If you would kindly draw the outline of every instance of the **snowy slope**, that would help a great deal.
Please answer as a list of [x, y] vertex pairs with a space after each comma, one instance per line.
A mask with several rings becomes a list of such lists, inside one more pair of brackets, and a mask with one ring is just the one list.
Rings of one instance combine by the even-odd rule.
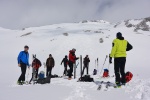
[[142, 30], [143, 31], [150, 31], [150, 23], [149, 25], [150, 21], [150, 17], [146, 17], [148, 18], [136, 19], [126, 20], [118, 23], [114, 26], [116, 27], [121, 26], [123, 25], [124, 27], [124, 25], [129, 28], [131, 28], [136, 32], [138, 32]]
[[[18, 100], [39, 100], [44, 99], [67, 100], [97, 100], [101, 99], [110, 100], [110, 99], [119, 100], [122, 98], [122, 100], [130, 100], [128, 99], [137, 100], [150, 100], [150, 81], [149, 77], [150, 75], [149, 70], [150, 62], [149, 64], [150, 35], [149, 31], [144, 31], [140, 30], [136, 33], [133, 28], [128, 28], [125, 24], [121, 24], [114, 28], [114, 24], [104, 21], [87, 21], [89, 22], [71, 23], [66, 23], [46, 26], [38, 27], [27, 28], [24, 30], [12, 30], [0, 29], [0, 43], [1, 47], [0, 58], [1, 61], [0, 66], [1, 67], [0, 74], [1, 72], [0, 78], [1, 82], [0, 83], [0, 100], [11, 100], [9, 99]], [[91, 60], [90, 65], [90, 75], [95, 67], [95, 60], [98, 56], [99, 60], [99, 66], [98, 71], [100, 72], [106, 55], [110, 54], [111, 46], [112, 42], [117, 32], [122, 32], [124, 37], [134, 46], [133, 50], [128, 53], [126, 68], [126, 71], [130, 71], [133, 72], [134, 76], [133, 80], [124, 87], [120, 89], [116, 89], [110, 88], [106, 92], [104, 87], [101, 91], [97, 91], [98, 84], [94, 83], [78, 83], [76, 78], [70, 81], [66, 79], [52, 79], [51, 84], [41, 85], [17, 86], [16, 81], [20, 74], [20, 69], [17, 65], [17, 57], [19, 52], [23, 49], [24, 45], [29, 45], [30, 49], [29, 51], [30, 55], [30, 64], [32, 60], [31, 55], [36, 53], [38, 58], [44, 63], [50, 53], [52, 54], [56, 62], [56, 65], [52, 73], [57, 74], [61, 76], [63, 72], [63, 66], [60, 65], [62, 59], [64, 55], [68, 55], [70, 49], [75, 48], [77, 49], [76, 55], [78, 56], [82, 55], [83, 57], [87, 54], [89, 55]], [[114, 78], [104, 79], [98, 79], [99, 75], [93, 76], [96, 82], [103, 81], [101, 80], [114, 82]], [[114, 75], [113, 64], [110, 67], [110, 76]], [[80, 69], [78, 65], [77, 73], [78, 78], [80, 74]], [[104, 39], [104, 43], [100, 43], [99, 41], [100, 37]], [[108, 58], [106, 63], [104, 68], [108, 68]], [[30, 73], [29, 77], [31, 77], [31, 70], [26, 70]], [[43, 65], [39, 70], [44, 70]], [[65, 36], [66, 32], [69, 36]]]

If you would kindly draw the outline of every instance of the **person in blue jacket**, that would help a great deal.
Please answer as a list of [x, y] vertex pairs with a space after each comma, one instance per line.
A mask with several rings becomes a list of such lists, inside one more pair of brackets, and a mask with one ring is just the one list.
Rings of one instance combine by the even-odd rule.
[[20, 85], [24, 84], [25, 82], [25, 77], [27, 66], [29, 67], [29, 52], [28, 54], [29, 47], [28, 46], [24, 46], [24, 51], [21, 51], [18, 56], [18, 66], [21, 67], [21, 74], [19, 78], [17, 83]]

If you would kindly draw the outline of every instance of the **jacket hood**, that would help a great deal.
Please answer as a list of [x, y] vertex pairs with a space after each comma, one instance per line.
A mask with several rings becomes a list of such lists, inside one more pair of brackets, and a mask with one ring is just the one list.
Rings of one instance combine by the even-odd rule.
[[124, 37], [119, 37], [116, 39], [123, 40], [124, 40]]
[[73, 53], [76, 51], [71, 50], [68, 52]]

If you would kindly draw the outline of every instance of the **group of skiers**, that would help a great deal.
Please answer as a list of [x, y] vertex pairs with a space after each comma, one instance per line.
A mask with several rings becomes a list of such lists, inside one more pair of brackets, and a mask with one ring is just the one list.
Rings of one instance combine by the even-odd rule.
[[[110, 65], [112, 62], [112, 58], [114, 58], [114, 67], [116, 79], [116, 85], [119, 86], [124, 85], [126, 84], [125, 75], [125, 71], [126, 55], [126, 51], [130, 51], [133, 48], [131, 44], [126, 40], [124, 40], [124, 36], [123, 38], [122, 33], [118, 32], [116, 35], [116, 39], [113, 40], [111, 53], [110, 53], [109, 57], [109, 61]], [[77, 58], [75, 54], [76, 50], [77, 49], [73, 49], [69, 51], [69, 56], [64, 56], [66, 57], [62, 59], [61, 66], [63, 62], [64, 66], [64, 70], [63, 75], [67, 76], [68, 74], [68, 80], [71, 80], [72, 78], [73, 68], [76, 62], [79, 58], [78, 56]], [[30, 47], [26, 46], [24, 47], [24, 51], [21, 51], [18, 56], [18, 66], [21, 67], [21, 74], [18, 80], [18, 84], [21, 84], [25, 82], [25, 77], [27, 66], [29, 67], [29, 54], [28, 52], [29, 48]], [[31, 79], [30, 82], [34, 79], [32, 78], [38, 78], [38, 72], [39, 66], [40, 68], [42, 64], [41, 63], [36, 57], [36, 55], [33, 56], [34, 59], [32, 63], [33, 70], [32, 73], [33, 74]], [[55, 65], [55, 61], [51, 54], [49, 54], [49, 58], [47, 58], [46, 63], [46, 70], [47, 68], [46, 75], [47, 77], [51, 77], [52, 69]], [[83, 69], [82, 74], [84, 74], [84, 70], [87, 69], [87, 73], [88, 75], [89, 65], [90, 60], [88, 55], [87, 54], [83, 61], [84, 65]], [[67, 67], [69, 64], [70, 71], [69, 69], [69, 73], [66, 71], [68, 71]], [[68, 58], [69, 57], [69, 60]]]
[[[38, 77], [38, 71], [39, 69], [42, 65], [40, 60], [36, 58], [36, 55], [33, 55], [33, 58], [32, 65], [29, 65], [29, 54], [28, 52], [29, 48], [28, 46], [24, 46], [24, 51], [21, 51], [18, 56], [18, 66], [21, 67], [21, 74], [17, 82], [19, 85], [25, 84], [25, 76], [27, 67], [30, 68], [28, 67], [32, 66], [32, 77], [30, 81], [29, 80], [29, 84], [33, 81], [37, 79]], [[47, 69], [46, 74], [47, 77], [50, 77], [51, 75], [52, 68], [55, 66], [55, 62], [51, 54], [50, 54], [46, 61], [46, 65]]]

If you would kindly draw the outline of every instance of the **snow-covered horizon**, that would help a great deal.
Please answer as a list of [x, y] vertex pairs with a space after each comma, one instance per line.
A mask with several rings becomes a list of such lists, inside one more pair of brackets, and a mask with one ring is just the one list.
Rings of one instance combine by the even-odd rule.
[[[112, 23], [108, 21], [104, 20], [101, 19], [101, 20], [96, 19], [98, 20], [83, 20], [79, 22], [73, 22], [76, 23], [104, 23], [111, 24], [115, 26], [116, 24], [117, 26], [119, 22], [119, 24], [126, 22], [126, 21], [130, 21], [131, 24], [136, 25], [140, 23], [142, 21], [148, 18], [150, 18], [150, 17], [145, 17], [147, 18], [133, 19], [123, 20], [118, 22], [114, 22]], [[68, 23], [63, 23], [53, 24], [41, 26], [37, 26], [27, 27], [22, 27], [22, 29], [14, 29], [4, 28], [0, 26], [0, 30], [23, 30], [33, 28], [37, 28], [51, 26], [57, 25], [55, 26], [59, 25], [64, 24], [74, 24], [70, 22]], [[150, 22], [147, 22], [147, 24], [148, 26]]]

